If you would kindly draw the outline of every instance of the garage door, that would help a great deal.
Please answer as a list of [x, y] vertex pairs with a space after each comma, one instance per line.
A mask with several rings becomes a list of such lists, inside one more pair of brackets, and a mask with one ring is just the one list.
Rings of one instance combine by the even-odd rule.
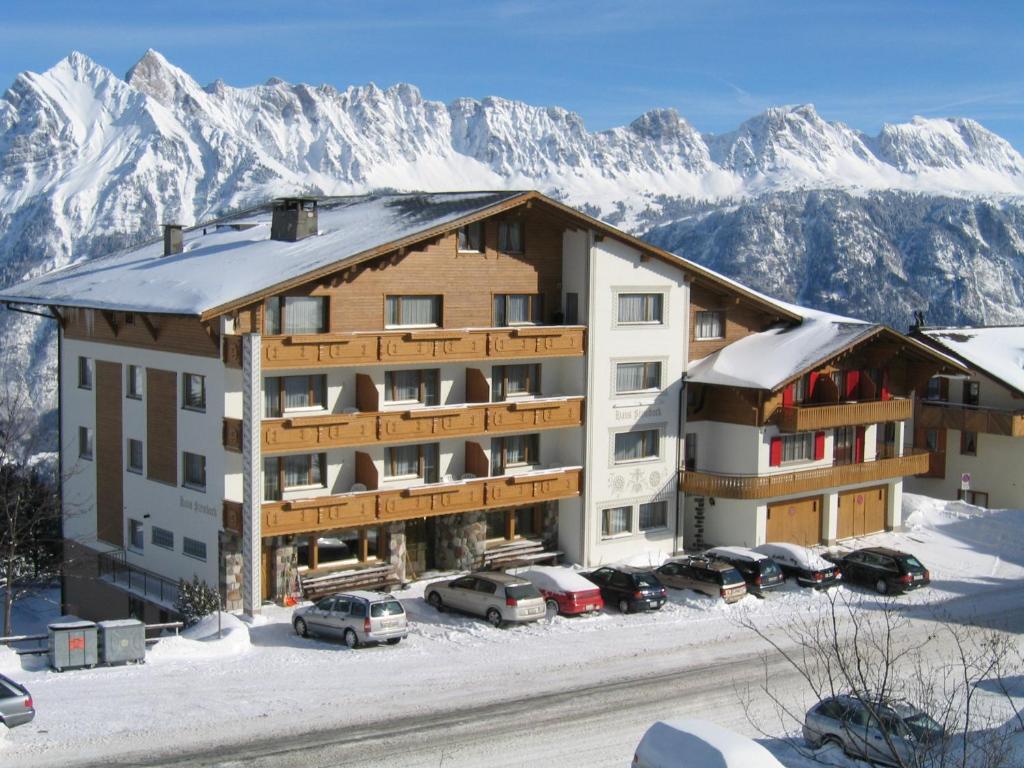
[[822, 509], [821, 496], [801, 499], [789, 500], [768, 505], [766, 533], [766, 540], [770, 542], [788, 542], [808, 546], [820, 543], [822, 536]]
[[887, 486], [876, 487], [840, 493], [838, 499], [838, 518], [837, 537], [841, 539], [860, 536], [884, 530], [885, 526], [887, 499]]

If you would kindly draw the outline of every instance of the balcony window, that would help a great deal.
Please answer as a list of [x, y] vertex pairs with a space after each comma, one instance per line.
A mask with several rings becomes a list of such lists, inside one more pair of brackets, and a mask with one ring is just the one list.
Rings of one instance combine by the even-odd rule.
[[667, 528], [667, 501], [663, 500], [659, 501], [644, 503], [639, 505], [639, 527], [641, 531], [655, 530]]
[[724, 311], [718, 310], [712, 311], [700, 311], [696, 312], [695, 324], [695, 338], [698, 340], [705, 340], [720, 339], [724, 338], [725, 320], [725, 315]]
[[855, 427], [840, 427], [835, 429], [834, 434], [834, 463], [838, 465], [850, 464], [855, 462]]
[[628, 324], [661, 324], [663, 320], [663, 295], [659, 293], [624, 293], [618, 295], [618, 321], [619, 325]]
[[810, 432], [793, 435], [787, 435], [783, 437], [782, 450], [782, 462], [784, 463], [808, 461], [813, 460], [814, 454], [814, 434]]
[[493, 438], [491, 442], [492, 460], [492, 474], [497, 475], [504, 474], [508, 468], [520, 467], [539, 464], [539, 436], [534, 434]]
[[484, 231], [483, 222], [474, 222], [460, 228], [458, 234], [458, 250], [461, 252], [484, 252]]
[[129, 548], [141, 552], [144, 548], [144, 527], [141, 521], [133, 519], [128, 519], [129, 537]]
[[661, 362], [631, 362], [629, 363], [617, 363], [616, 368], [616, 393], [620, 394], [661, 389]]
[[205, 376], [189, 373], [183, 373], [183, 380], [182, 406], [184, 409], [205, 412], [206, 406]]
[[126, 369], [126, 397], [132, 399], [142, 399], [143, 387], [143, 367], [135, 365], [128, 365]]
[[660, 431], [656, 429], [640, 431], [619, 433], [615, 435], [614, 456], [615, 462], [619, 463], [651, 459], [659, 456]]
[[79, 356], [78, 361], [78, 387], [82, 389], [91, 390], [93, 386], [93, 359]]
[[964, 405], [973, 406], [978, 406], [980, 402], [980, 381], [963, 381], [963, 386], [962, 401]]
[[439, 481], [439, 445], [435, 443], [401, 446], [392, 446], [387, 449], [385, 465], [385, 477], [390, 479], [421, 478], [424, 483], [435, 483]]
[[326, 469], [326, 453], [315, 453], [266, 458], [263, 465], [264, 499], [272, 501], [281, 500], [283, 491], [325, 487]]
[[933, 377], [928, 381], [924, 399], [935, 401], [946, 401], [948, 398], [948, 380], [940, 377]]
[[143, 444], [141, 440], [133, 439], [129, 438], [127, 442], [127, 471], [138, 474], [143, 474]]
[[540, 324], [542, 317], [542, 297], [538, 294], [500, 294], [493, 297], [493, 323], [495, 327], [504, 327], [520, 325]]
[[520, 254], [524, 253], [524, 235], [522, 221], [499, 221], [498, 234], [498, 250], [504, 253], [511, 254]]
[[539, 364], [519, 364], [515, 365], [497, 366], [492, 367], [492, 401], [501, 402], [512, 396], [524, 396], [531, 395], [535, 396], [541, 394], [540, 379], [541, 368]]
[[606, 538], [615, 536], [624, 535], [632, 533], [632, 506], [622, 506], [602, 510], [602, 537]]
[[326, 333], [328, 326], [328, 302], [326, 297], [300, 296], [286, 296], [268, 298], [265, 304], [264, 332], [268, 335], [294, 335]]
[[206, 487], [206, 460], [205, 456], [188, 452], [183, 452], [183, 486], [198, 491], [205, 491]]
[[86, 460], [92, 460], [94, 453], [94, 434], [92, 428], [83, 427], [79, 427], [79, 457]]
[[317, 374], [266, 378], [264, 384], [264, 411], [266, 417], [280, 417], [288, 410], [317, 409], [325, 409], [326, 397], [326, 374]]
[[385, 402], [398, 403], [409, 403], [418, 402], [425, 406], [437, 406], [440, 401], [439, 393], [440, 389], [440, 369], [419, 369], [417, 370], [395, 371], [385, 371]]
[[963, 430], [961, 433], [961, 442], [960, 451], [961, 455], [973, 456], [977, 456], [977, 433], [973, 431]]
[[387, 326], [396, 327], [408, 326], [413, 327], [423, 327], [440, 326], [442, 319], [442, 297], [438, 295], [428, 295], [422, 296], [406, 295], [404, 296], [386, 296], [386, 306], [385, 321]]

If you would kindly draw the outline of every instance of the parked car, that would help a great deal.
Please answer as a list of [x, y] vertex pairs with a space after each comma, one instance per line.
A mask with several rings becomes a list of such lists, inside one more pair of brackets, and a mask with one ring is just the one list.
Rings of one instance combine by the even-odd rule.
[[0, 675], [0, 720], [8, 729], [28, 723], [34, 718], [35, 711], [31, 694], [24, 686], [3, 675]]
[[917, 764], [917, 760], [946, 735], [943, 727], [925, 713], [907, 704], [876, 702], [850, 695], [842, 695], [828, 698], [813, 706], [806, 714], [803, 726], [803, 736], [814, 748], [829, 743], [836, 744], [847, 754], [893, 765]]
[[497, 627], [506, 622], [530, 622], [543, 618], [546, 613], [546, 603], [538, 589], [526, 579], [501, 572], [475, 572], [455, 579], [435, 582], [428, 586], [425, 596], [427, 602], [440, 611], [450, 608], [486, 618], [488, 622]]
[[582, 575], [598, 586], [605, 603], [617, 606], [620, 612], [625, 613], [646, 610], [659, 610], [667, 600], [667, 592], [651, 569], [645, 569], [626, 566], [607, 566]]
[[841, 569], [807, 547], [790, 543], [779, 542], [777, 543], [767, 543], [753, 548], [754, 551], [770, 557], [778, 564], [786, 577], [793, 577], [798, 585], [819, 588], [826, 588], [836, 585], [842, 578]]
[[339, 637], [350, 649], [365, 644], [384, 642], [391, 645], [399, 643], [408, 633], [408, 623], [406, 614], [401, 602], [389, 594], [364, 591], [352, 591], [324, 597], [312, 605], [299, 608], [292, 613], [292, 624], [297, 634], [304, 637], [310, 634]]
[[879, 547], [872, 547], [855, 550], [835, 560], [841, 571], [845, 582], [865, 584], [873, 587], [880, 594], [898, 594], [925, 586], [930, 583], [930, 573], [918, 559], [910, 554], [891, 549]]
[[724, 546], [711, 549], [705, 552], [705, 556], [725, 562], [736, 568], [743, 575], [748, 591], [758, 596], [762, 596], [765, 591], [781, 586], [785, 580], [782, 570], [774, 560], [749, 548], [730, 546]]
[[530, 581], [540, 592], [545, 599], [548, 610], [565, 615], [574, 615], [601, 610], [605, 604], [600, 591], [591, 581], [581, 576], [579, 572], [565, 566], [533, 566], [517, 571], [515, 575]]
[[637, 747], [632, 762], [633, 768], [783, 768], [782, 764], [761, 745], [746, 737], [706, 721], [698, 719], [681, 719], [668, 722], [658, 721], [647, 729]]
[[747, 593], [746, 585], [743, 577], [735, 567], [723, 561], [700, 557], [683, 557], [669, 560], [655, 571], [657, 578], [666, 586], [678, 589], [691, 589], [716, 598], [721, 598], [727, 603], [733, 603], [743, 598]]

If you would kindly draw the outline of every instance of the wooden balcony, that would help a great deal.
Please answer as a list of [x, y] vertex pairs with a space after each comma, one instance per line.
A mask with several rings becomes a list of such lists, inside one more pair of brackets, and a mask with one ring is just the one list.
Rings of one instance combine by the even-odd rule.
[[433, 516], [528, 505], [579, 495], [582, 482], [582, 470], [579, 466], [544, 470], [517, 475], [475, 479], [419, 486], [404, 489], [368, 491], [284, 502], [264, 502], [262, 506], [262, 537], [286, 535], [381, 524], [385, 522]]
[[239, 534], [242, 534], [242, 522], [243, 506], [241, 502], [228, 500], [224, 500], [223, 504], [222, 525], [225, 530]]
[[935, 401], [919, 401], [915, 418], [915, 427], [927, 429], [950, 429], [1005, 436], [1024, 437], [1024, 411], [1011, 411]]
[[912, 416], [912, 400], [904, 398], [828, 404], [809, 404], [781, 407], [778, 412], [777, 421], [780, 431], [790, 433], [821, 430], [838, 427], [907, 420]]
[[761, 475], [733, 475], [694, 471], [685, 471], [680, 477], [680, 489], [689, 494], [736, 499], [762, 499], [815, 491], [842, 486], [889, 479], [928, 472], [930, 454], [926, 451], [907, 448], [903, 456], [879, 459], [875, 461]]
[[[264, 337], [262, 370], [298, 369], [383, 364], [409, 364], [581, 356], [584, 352], [585, 326], [521, 326], [510, 328], [475, 329], [426, 329], [361, 333], [329, 334]], [[225, 341], [225, 361], [231, 366], [239, 356], [238, 343]]]
[[419, 442], [476, 435], [499, 434], [581, 426], [583, 422], [583, 397], [521, 400], [490, 404], [479, 403], [384, 412], [337, 414], [262, 420], [262, 452], [269, 454], [292, 452], [311, 452], [344, 447], [407, 442]]

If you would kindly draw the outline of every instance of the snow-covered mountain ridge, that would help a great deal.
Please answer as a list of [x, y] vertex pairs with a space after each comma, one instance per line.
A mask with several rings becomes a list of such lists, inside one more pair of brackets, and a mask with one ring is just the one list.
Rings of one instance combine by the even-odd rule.
[[[658, 242], [759, 288], [818, 306], [874, 318], [900, 318], [938, 294], [945, 305], [942, 279], [967, 281], [962, 293], [973, 297], [1000, 286], [997, 295], [967, 303], [958, 319], [1024, 318], [1020, 293], [1024, 236], [1024, 158], [1007, 142], [970, 119], [921, 119], [884, 127], [876, 137], [821, 118], [810, 105], [769, 109], [726, 134], [702, 134], [672, 109], [652, 110], [626, 126], [592, 133], [576, 113], [497, 98], [458, 99], [448, 104], [424, 99], [414, 85], [337, 87], [271, 82], [239, 89], [218, 81], [205, 87], [151, 50], [123, 78], [76, 52], [41, 74], [23, 72], [0, 99], [0, 283], [155, 237], [162, 221], [196, 222], [285, 193], [341, 194], [379, 188], [439, 190], [534, 187], [639, 234], [656, 227]], [[0, 327], [0, 341], [47, 391], [52, 390], [52, 332], [43, 322], [20, 319]], [[958, 241], [954, 253], [906, 296], [915, 276], [907, 247], [925, 261], [942, 232]], [[887, 265], [883, 271], [844, 267], [870, 261]], [[992, 218], [999, 220], [997, 241], [985, 240]], [[885, 280], [872, 301], [872, 285]]]

